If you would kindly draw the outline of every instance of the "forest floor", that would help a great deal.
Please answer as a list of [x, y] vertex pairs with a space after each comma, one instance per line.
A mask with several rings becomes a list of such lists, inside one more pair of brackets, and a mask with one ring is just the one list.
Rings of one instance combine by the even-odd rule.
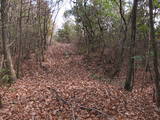
[[69, 44], [64, 44], [56, 43], [50, 47], [46, 53], [46, 58], [44, 63], [43, 61], [43, 68], [41, 68], [36, 64], [35, 60], [31, 59], [27, 60], [23, 66], [23, 75], [25, 76], [18, 80], [9, 87], [5, 86], [0, 88], [0, 95], [2, 95], [3, 108], [0, 109], [0, 120], [160, 120], [160, 113], [156, 109], [152, 99], [153, 94], [152, 85], [143, 88], [142, 90], [140, 86], [134, 88], [133, 92], [125, 92], [122, 88], [112, 84], [112, 85], [100, 80], [93, 78], [93, 73], [86, 69], [86, 65], [83, 60], [83, 55], [76, 55], [74, 52], [74, 48]]

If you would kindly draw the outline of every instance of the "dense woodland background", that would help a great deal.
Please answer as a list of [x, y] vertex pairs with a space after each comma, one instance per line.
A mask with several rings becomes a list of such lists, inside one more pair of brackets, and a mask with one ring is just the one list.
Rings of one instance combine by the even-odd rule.
[[[57, 32], [57, 36], [56, 40], [61, 42], [70, 43], [74, 43], [78, 49], [78, 52], [86, 55], [86, 57], [93, 57], [100, 60], [105, 64], [109, 64], [112, 66], [108, 68], [104, 67], [104, 75], [106, 75], [112, 79], [119, 74], [119, 73], [125, 66], [127, 71], [126, 75], [126, 79], [124, 87], [127, 90], [132, 90], [134, 83], [134, 76], [138, 69], [142, 69], [146, 72], [150, 72], [152, 81], [155, 78], [155, 86], [157, 85], [159, 80], [158, 63], [158, 51], [160, 30], [159, 19], [159, 1], [154, 0], [149, 1], [145, 0], [144, 1], [138, 0], [133, 1], [113, 0], [109, 1], [97, 0], [92, 1], [73, 1], [73, 8], [65, 12], [64, 16], [68, 19], [71, 15], [75, 17], [75, 23], [69, 20], [66, 21], [62, 29]], [[158, 93], [159, 86], [156, 87]], [[152, 74], [154, 74], [153, 77], [152, 79]]]
[[[0, 18], [1, 25], [0, 26], [0, 77], [1, 91], [0, 102], [1, 110], [6, 109], [10, 111], [11, 104], [7, 101], [13, 102], [15, 98], [8, 97], [14, 94], [9, 89], [13, 87], [18, 95], [16, 84], [20, 84], [20, 86], [31, 84], [29, 85], [33, 87], [35, 85], [34, 81], [39, 84], [39, 87], [45, 86], [44, 90], [49, 90], [55, 96], [56, 100], [63, 104], [64, 109], [55, 111], [56, 108], [51, 112], [49, 117], [44, 116], [40, 118], [39, 117], [38, 113], [34, 113], [35, 119], [60, 119], [56, 114], [64, 119], [86, 119], [78, 117], [78, 113], [84, 116], [90, 113], [96, 115], [94, 116], [90, 115], [87, 119], [112, 119], [118, 120], [135, 119], [142, 119], [140, 118], [134, 118], [131, 113], [135, 112], [133, 116], [143, 116], [144, 119], [149, 120], [153, 118], [153, 120], [160, 119], [160, 115], [159, 111], [160, 105], [160, 84], [159, 61], [160, 31], [160, 0], [70, 0], [71, 10], [66, 10], [64, 14], [65, 22], [61, 28], [57, 30], [56, 27], [56, 19], [60, 10], [63, 6], [63, 0], [0, 0], [1, 3], [0, 8], [1, 17]], [[77, 103], [72, 99], [66, 98], [67, 94], [72, 94], [73, 90], [68, 93], [63, 92], [60, 90], [72, 88], [77, 82], [89, 84], [88, 87], [81, 89], [83, 91], [91, 93], [95, 90], [96, 94], [100, 90], [100, 94], [104, 90], [112, 91], [112, 96], [117, 96], [116, 100], [123, 100], [116, 106], [123, 106], [119, 104], [123, 101], [125, 106], [130, 105], [130, 101], [135, 98], [134, 102], [135, 106], [131, 105], [133, 109], [129, 112], [129, 108], [122, 112], [122, 115], [118, 110], [114, 115], [113, 108], [111, 111], [106, 105], [105, 95], [101, 95], [101, 100], [96, 101], [98, 106], [96, 107], [86, 107]], [[136, 109], [139, 104], [144, 110], [136, 114]], [[68, 118], [67, 114], [68, 110], [64, 105], [69, 106], [71, 118]], [[19, 116], [19, 119], [23, 119], [15, 111], [8, 116], [16, 115]], [[6, 117], [3, 112], [0, 111], [0, 115], [4, 116], [2, 119], [12, 119]], [[84, 110], [88, 113], [83, 113], [76, 111], [78, 109]], [[96, 100], [98, 98], [99, 94], [91, 96]], [[77, 89], [78, 95], [83, 96], [81, 91]], [[146, 101], [140, 102], [143, 98], [146, 93]], [[59, 90], [64, 95], [60, 96], [58, 92]], [[114, 105], [114, 100], [110, 99], [111, 103]], [[78, 83], [79, 87], [81, 88], [83, 84]], [[32, 82], [26, 83], [29, 78]], [[39, 77], [31, 78], [38, 74]], [[90, 91], [90, 86], [95, 88]], [[95, 86], [92, 84], [96, 79]], [[74, 79], [72, 72], [76, 75]], [[68, 87], [62, 85], [69, 84]], [[57, 112], [54, 116], [52, 112]], [[152, 111], [148, 112], [149, 107]], [[34, 92], [34, 89], [28, 89]], [[141, 106], [142, 104], [146, 104], [146, 106]], [[41, 108], [47, 108], [45, 105]], [[86, 83], [89, 79], [90, 83]], [[52, 84], [52, 82], [56, 82], [56, 84]], [[20, 106], [24, 105], [22, 102]], [[150, 116], [147, 112], [152, 114]], [[84, 77], [89, 76], [89, 78]], [[109, 114], [106, 113], [107, 110]]]

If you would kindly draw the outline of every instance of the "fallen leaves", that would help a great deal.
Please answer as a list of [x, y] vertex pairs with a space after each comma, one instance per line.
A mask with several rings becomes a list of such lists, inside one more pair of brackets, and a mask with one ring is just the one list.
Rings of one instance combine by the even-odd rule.
[[[18, 80], [13, 84], [9, 87], [4, 87], [0, 88], [0, 94], [2, 97], [3, 107], [0, 111], [0, 119], [5, 120], [69, 120], [73, 119], [78, 120], [140, 120], [156, 120], [160, 119], [160, 113], [157, 112], [154, 105], [152, 101], [152, 85], [143, 88], [143, 89], [139, 86], [135, 88], [132, 92], [128, 92], [124, 91], [121, 87], [110, 85], [102, 81], [98, 81], [92, 77], [92, 73], [86, 69], [86, 65], [83, 61], [83, 56], [73, 54], [73, 47], [68, 44], [64, 44], [56, 43], [54, 46], [50, 47], [46, 53], [46, 60], [43, 64], [44, 68], [40, 68], [33, 59], [27, 60], [23, 66], [23, 71], [24, 77]], [[63, 53], [67, 51], [72, 53], [72, 54], [68, 54], [69, 58]], [[52, 93], [50, 89], [54, 90]], [[117, 79], [121, 79], [121, 75], [120, 77]]]

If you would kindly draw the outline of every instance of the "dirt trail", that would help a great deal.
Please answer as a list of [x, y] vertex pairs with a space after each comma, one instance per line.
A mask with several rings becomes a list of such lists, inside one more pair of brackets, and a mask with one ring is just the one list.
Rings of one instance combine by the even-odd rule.
[[39, 68], [35, 61], [31, 59], [25, 63], [23, 67], [24, 71], [23, 70], [24, 77], [13, 84], [9, 88], [7, 87], [0, 88], [0, 93], [3, 97], [3, 107], [0, 111], [0, 120], [76, 120], [140, 120], [159, 120], [159, 113], [155, 111], [155, 107], [152, 102], [152, 88], [150, 87], [143, 90], [137, 88], [137, 89], [130, 93], [126, 92], [121, 89], [107, 84], [101, 81], [96, 80], [92, 79], [90, 72], [85, 69], [85, 65], [83, 62], [83, 56], [73, 54], [74, 48], [68, 44], [64, 44], [56, 43], [51, 47], [50, 47], [46, 53], [46, 60], [43, 64], [43, 68]]

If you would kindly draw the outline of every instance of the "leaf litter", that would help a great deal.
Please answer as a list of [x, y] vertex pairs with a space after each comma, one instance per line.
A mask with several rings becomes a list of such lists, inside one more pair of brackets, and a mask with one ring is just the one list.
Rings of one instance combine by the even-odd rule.
[[[136, 87], [132, 92], [126, 92], [120, 87], [102, 82], [92, 78], [92, 73], [86, 69], [86, 64], [83, 63], [84, 56], [80, 55], [76, 55], [74, 52], [74, 47], [69, 44], [64, 44], [56, 43], [50, 47], [46, 53], [45, 58], [45, 62], [43, 62], [43, 67], [40, 68], [36, 63], [34, 59], [31, 59], [25, 62], [22, 68], [23, 77], [15, 82], [9, 87], [5, 86], [0, 88], [0, 95], [2, 96], [3, 108], [0, 109], [0, 120], [160, 120], [160, 114], [157, 110], [152, 100], [152, 85], [141, 89], [141, 86]], [[117, 79], [121, 79], [120, 77]]]

